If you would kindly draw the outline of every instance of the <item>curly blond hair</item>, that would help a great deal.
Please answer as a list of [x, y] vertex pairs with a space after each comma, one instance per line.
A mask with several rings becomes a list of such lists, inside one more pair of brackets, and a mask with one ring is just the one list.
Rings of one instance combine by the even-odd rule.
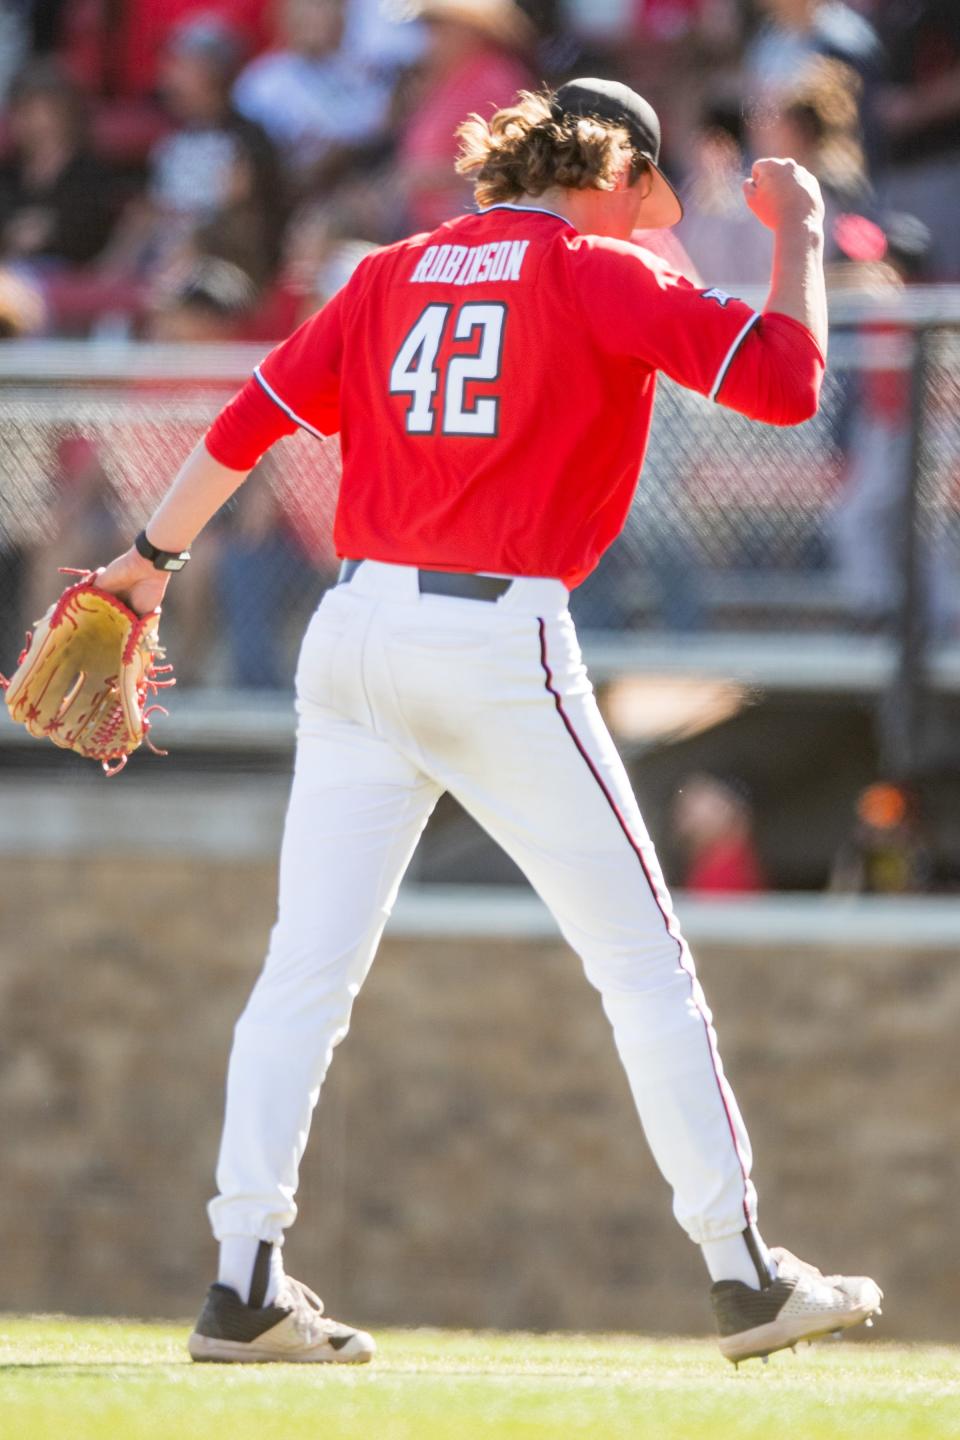
[[455, 166], [459, 174], [473, 176], [476, 201], [482, 207], [515, 199], [524, 194], [536, 196], [553, 187], [612, 190], [626, 163], [631, 166], [631, 182], [641, 174], [647, 163], [636, 153], [626, 128], [591, 117], [567, 115], [555, 120], [551, 108], [551, 91], [519, 91], [517, 103], [496, 112], [489, 121], [474, 113], [456, 130], [462, 146]]
[[850, 66], [831, 58], [819, 57], [810, 63], [782, 98], [784, 114], [802, 129], [816, 148], [815, 172], [821, 181], [843, 188], [866, 188], [866, 162], [859, 135], [859, 101], [863, 86], [861, 79]]

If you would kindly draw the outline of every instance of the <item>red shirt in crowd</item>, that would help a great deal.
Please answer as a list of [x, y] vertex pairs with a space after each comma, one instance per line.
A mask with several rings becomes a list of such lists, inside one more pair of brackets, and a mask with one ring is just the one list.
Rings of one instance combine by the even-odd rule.
[[65, 49], [72, 74], [91, 92], [124, 99], [147, 97], [154, 89], [158, 57], [172, 31], [188, 21], [213, 18], [229, 26], [248, 47], [247, 59], [265, 47], [272, 38], [272, 9], [271, 0], [130, 0], [119, 9], [119, 19], [110, 24], [103, 0], [76, 0], [64, 9]]
[[621, 530], [630, 507], [648, 439], [657, 371], [731, 408], [772, 423], [795, 423], [815, 412], [823, 359], [805, 327], [781, 315], [764, 316], [716, 289], [697, 289], [650, 253], [627, 242], [579, 234], [568, 221], [549, 211], [500, 204], [384, 249], [364, 260], [343, 290], [272, 353], [207, 434], [209, 453], [230, 468], [249, 469], [270, 444], [299, 425], [321, 436], [340, 430], [343, 470], [333, 536], [338, 555], [450, 570], [555, 577], [575, 587]]
[[466, 183], [457, 176], [453, 166], [459, 150], [458, 127], [473, 111], [488, 115], [491, 106], [512, 105], [518, 90], [535, 85], [532, 75], [520, 59], [496, 46], [481, 46], [450, 71], [432, 80], [403, 130], [398, 147], [398, 165], [406, 186], [406, 207], [412, 227], [427, 230], [439, 225], [455, 210], [462, 210], [469, 193]]
[[753, 843], [747, 838], [733, 837], [720, 840], [708, 846], [691, 860], [683, 882], [685, 888], [695, 893], [755, 893], [766, 889], [766, 881]]

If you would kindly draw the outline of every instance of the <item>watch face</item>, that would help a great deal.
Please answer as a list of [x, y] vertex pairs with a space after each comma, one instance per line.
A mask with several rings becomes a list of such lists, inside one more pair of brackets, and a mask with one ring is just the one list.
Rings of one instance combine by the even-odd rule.
[[186, 558], [179, 556], [169, 556], [157, 567], [167, 572], [176, 572], [181, 570], [186, 564]]

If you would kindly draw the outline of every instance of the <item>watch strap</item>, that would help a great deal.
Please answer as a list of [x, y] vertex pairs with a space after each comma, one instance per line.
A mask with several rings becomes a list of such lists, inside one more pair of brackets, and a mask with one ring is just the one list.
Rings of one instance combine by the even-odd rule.
[[155, 568], [164, 571], [175, 571], [181, 569], [191, 558], [189, 551], [177, 552], [162, 550], [152, 544], [147, 537], [145, 530], [141, 530], [135, 538], [134, 544], [138, 553], [153, 564]]

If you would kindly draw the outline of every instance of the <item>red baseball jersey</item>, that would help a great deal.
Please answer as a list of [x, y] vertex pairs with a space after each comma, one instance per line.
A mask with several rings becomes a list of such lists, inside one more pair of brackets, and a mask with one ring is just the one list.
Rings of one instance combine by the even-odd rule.
[[[322, 436], [340, 430], [343, 470], [333, 536], [338, 555], [442, 569], [560, 578], [572, 588], [588, 574], [624, 524], [637, 483], [649, 431], [657, 372], [758, 418], [790, 421], [793, 387], [776, 379], [805, 373], [816, 390], [823, 361], [807, 330], [784, 317], [764, 317], [719, 290], [695, 288], [650, 253], [627, 242], [580, 234], [566, 219], [550, 211], [503, 204], [461, 217], [366, 258], [343, 290], [270, 354], [207, 436], [209, 451], [226, 465], [247, 469], [269, 444], [298, 425]], [[783, 348], [791, 353], [788, 367], [772, 363]]]

